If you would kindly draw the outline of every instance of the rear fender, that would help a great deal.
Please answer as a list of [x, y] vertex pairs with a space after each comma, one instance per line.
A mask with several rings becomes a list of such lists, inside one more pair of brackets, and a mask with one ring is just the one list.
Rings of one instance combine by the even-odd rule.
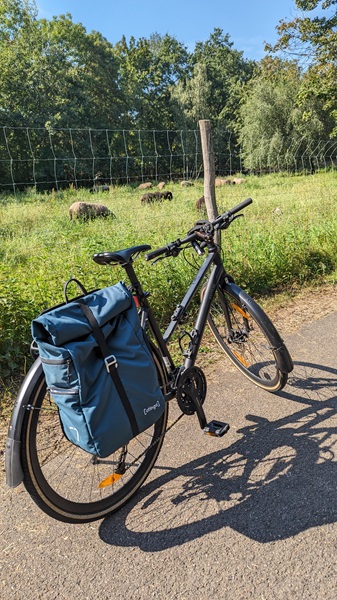
[[6, 482], [9, 487], [13, 488], [17, 486], [23, 481], [24, 477], [21, 461], [21, 446], [22, 426], [25, 413], [27, 409], [27, 405], [36, 386], [43, 373], [41, 361], [39, 357], [33, 364], [26, 376], [22, 384], [15, 402], [13, 409], [8, 431], [5, 450]]

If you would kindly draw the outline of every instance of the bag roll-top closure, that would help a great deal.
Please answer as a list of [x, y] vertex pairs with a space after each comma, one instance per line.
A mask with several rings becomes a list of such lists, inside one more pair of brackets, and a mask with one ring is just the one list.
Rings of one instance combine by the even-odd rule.
[[[54, 345], [59, 346], [83, 336], [90, 334], [92, 330], [90, 325], [85, 318], [78, 302], [75, 300], [62, 305], [42, 314], [32, 322], [32, 329], [33, 337], [38, 341], [47, 341], [51, 340]], [[90, 307], [98, 323], [101, 327], [116, 316], [125, 311], [132, 305], [133, 299], [131, 293], [121, 281], [119, 283], [101, 290], [83, 296], [82, 301], [90, 302]], [[62, 328], [58, 327], [58, 322], [62, 320]]]

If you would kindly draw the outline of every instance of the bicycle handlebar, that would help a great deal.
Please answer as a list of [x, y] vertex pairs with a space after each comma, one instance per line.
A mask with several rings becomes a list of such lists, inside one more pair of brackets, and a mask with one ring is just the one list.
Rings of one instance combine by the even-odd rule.
[[[222, 215], [220, 217], [224, 217], [226, 215], [233, 214], [231, 215], [235, 214], [243, 209], [249, 205], [253, 202], [252, 198], [247, 198], [247, 199], [243, 201], [233, 208], [228, 211]], [[219, 216], [215, 221], [215, 222], [219, 219]]]
[[169, 247], [167, 244], [166, 246], [159, 248], [151, 252], [145, 254], [145, 260], [147, 261], [152, 260], [169, 251]]
[[217, 217], [214, 221], [210, 222], [208, 221], [204, 221], [196, 224], [193, 229], [189, 232], [187, 237], [183, 239], [178, 239], [164, 246], [146, 254], [145, 258], [147, 261], [155, 259], [162, 255], [171, 256], [177, 256], [182, 249], [181, 246], [200, 238], [203, 233], [212, 237], [214, 230], [225, 229], [229, 226], [233, 219], [235, 214], [239, 212], [253, 202], [252, 198], [248, 198], [236, 206]]

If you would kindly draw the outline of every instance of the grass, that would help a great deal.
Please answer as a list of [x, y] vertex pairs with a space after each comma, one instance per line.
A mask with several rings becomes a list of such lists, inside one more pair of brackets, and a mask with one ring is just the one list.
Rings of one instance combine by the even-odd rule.
[[[0, 377], [4, 383], [14, 374], [22, 374], [29, 362], [30, 322], [42, 310], [63, 300], [62, 292], [64, 282], [70, 277], [79, 278], [90, 289], [105, 286], [124, 278], [124, 272], [120, 268], [100, 267], [90, 259], [95, 252], [116, 250], [141, 243], [147, 243], [156, 248], [185, 235], [197, 219], [205, 217], [195, 210], [195, 202], [203, 193], [203, 182], [198, 182], [192, 187], [184, 188], [176, 184], [166, 185], [173, 193], [173, 200], [154, 205], [141, 205], [139, 191], [127, 186], [113, 188], [110, 192], [93, 197], [88, 190], [69, 190], [40, 195], [31, 190], [17, 195], [0, 197]], [[307, 176], [268, 175], [262, 177], [248, 176], [243, 186], [225, 186], [216, 190], [218, 210], [223, 212], [251, 195], [254, 203], [245, 210], [245, 218], [237, 220], [221, 237], [226, 267], [239, 284], [255, 297], [261, 298], [314, 283], [335, 281], [337, 266], [337, 228], [336, 195], [337, 173], [328, 172]], [[158, 317], [162, 323], [166, 322], [196, 271], [192, 265], [197, 256], [191, 253], [187, 255], [190, 265], [180, 257], [159, 262], [153, 267], [139, 257], [136, 267], [145, 288], [151, 291], [151, 301]], [[70, 204], [76, 200], [104, 202], [114, 213], [117, 219], [96, 220], [87, 222], [69, 221], [68, 210]]]

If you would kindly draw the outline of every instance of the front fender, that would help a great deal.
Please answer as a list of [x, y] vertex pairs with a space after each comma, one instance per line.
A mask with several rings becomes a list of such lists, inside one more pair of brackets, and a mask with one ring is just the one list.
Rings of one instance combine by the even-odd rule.
[[273, 324], [265, 313], [261, 308], [245, 291], [240, 288], [232, 281], [228, 281], [223, 284], [223, 289], [238, 298], [241, 303], [247, 306], [253, 317], [256, 318], [261, 327], [269, 337], [273, 345], [274, 354], [277, 365], [281, 372], [286, 373], [290, 373], [293, 369], [293, 362], [286, 345]]
[[42, 364], [39, 357], [33, 364], [23, 381], [17, 397], [15, 401], [9, 426], [5, 450], [6, 483], [9, 487], [13, 488], [17, 486], [23, 481], [24, 477], [21, 461], [21, 446], [22, 426], [25, 413], [29, 400], [38, 381], [42, 374]]

